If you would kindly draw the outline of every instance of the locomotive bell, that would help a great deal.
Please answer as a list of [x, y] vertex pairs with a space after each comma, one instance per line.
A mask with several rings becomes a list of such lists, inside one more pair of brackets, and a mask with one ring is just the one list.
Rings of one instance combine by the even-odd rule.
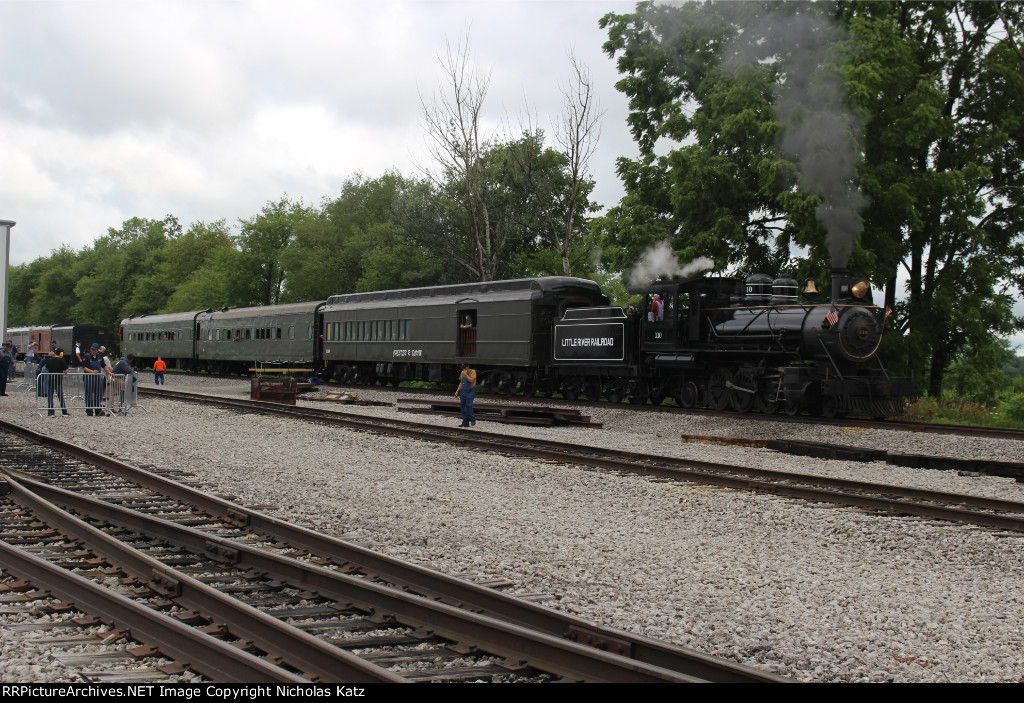
[[804, 295], [809, 297], [818, 295], [820, 291], [817, 288], [815, 279], [811, 278], [807, 278], [805, 284], [803, 292]]

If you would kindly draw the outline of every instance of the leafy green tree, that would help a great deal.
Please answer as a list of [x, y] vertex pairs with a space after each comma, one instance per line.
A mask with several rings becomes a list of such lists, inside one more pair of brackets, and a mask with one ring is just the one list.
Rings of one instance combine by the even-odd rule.
[[532, 246], [519, 250], [516, 258], [525, 275], [578, 275], [591, 269], [591, 257], [589, 232], [590, 216], [597, 208], [589, 199], [595, 183], [585, 173], [586, 162], [580, 152], [587, 145], [577, 143], [571, 147], [577, 151], [566, 153], [546, 146], [542, 130], [523, 132], [520, 138], [492, 148], [486, 157], [496, 160], [489, 173], [493, 173], [494, 186], [506, 195], [501, 211]]
[[419, 247], [408, 244], [397, 230], [389, 226], [381, 226], [379, 236], [375, 235], [374, 240], [377, 245], [367, 250], [363, 263], [363, 271], [356, 283], [355, 292], [362, 292], [441, 285], [449, 282], [443, 264]]
[[31, 317], [31, 309], [33, 301], [33, 291], [42, 275], [51, 265], [51, 257], [57, 254], [53, 251], [50, 257], [39, 257], [29, 263], [9, 267], [8, 305], [9, 327], [15, 327], [43, 323]]
[[[406, 197], [413, 184], [396, 172], [389, 172], [375, 179], [369, 179], [357, 174], [343, 184], [341, 194], [333, 200], [325, 200], [317, 213], [296, 227], [295, 234], [282, 256], [286, 283], [285, 300], [292, 301], [323, 299], [332, 294], [357, 291], [368, 268], [404, 252], [407, 243], [401, 235], [399, 202]], [[401, 286], [402, 275], [391, 276], [379, 271], [374, 277], [375, 285], [385, 288]], [[415, 265], [404, 273], [417, 281]]]
[[[829, 262], [850, 266], [886, 288], [886, 303], [897, 310], [898, 327], [907, 335], [901, 351], [915, 376], [928, 378], [928, 392], [938, 398], [949, 364], [1023, 323], [1013, 317], [1007, 285], [1021, 285], [1024, 275], [1024, 184], [1021, 99], [1024, 95], [1024, 57], [1019, 46], [1022, 7], [1012, 3], [842, 2], [838, 4], [753, 2], [747, 3], [689, 3], [679, 7], [640, 3], [634, 13], [604, 16], [601, 24], [610, 31], [606, 51], [619, 59], [619, 88], [630, 97], [629, 125], [640, 148], [640, 158], [618, 160], [628, 194], [600, 223], [604, 260], [623, 269], [654, 243], [668, 239], [682, 262], [704, 255], [735, 271], [794, 269], [797, 274], [822, 276]], [[906, 303], [897, 305], [897, 272], [902, 267], [909, 277]]]
[[75, 271], [79, 255], [69, 247], [62, 246], [45, 259], [33, 263], [31, 273], [37, 277], [31, 289], [32, 297], [28, 307], [28, 315], [23, 324], [52, 324], [75, 321], [72, 316], [72, 309], [76, 301], [75, 288], [77, 281]]
[[158, 305], [158, 312], [176, 312], [244, 304], [241, 300], [233, 298], [230, 283], [241, 253], [234, 248], [227, 222], [223, 219], [210, 223], [197, 221], [182, 235], [168, 241], [163, 248], [163, 260], [152, 277], [139, 285], [141, 292], [136, 294], [136, 300], [144, 295], [153, 296], [153, 304]]
[[[574, 183], [565, 154], [544, 146], [543, 132], [535, 131], [507, 141], [495, 141], [480, 151], [476, 162], [477, 182], [474, 200], [476, 212], [465, 199], [461, 175], [447, 171], [445, 179], [422, 182], [406, 199], [400, 219], [407, 239], [445, 265], [453, 267], [459, 280], [494, 280], [540, 274], [565, 274], [566, 268], [584, 270], [591, 259], [587, 245], [588, 215], [594, 208], [589, 199], [592, 181]], [[566, 236], [566, 226], [572, 227], [572, 235]]]
[[123, 223], [121, 229], [110, 228], [107, 233], [81, 252], [72, 274], [77, 280], [75, 287], [75, 301], [70, 312], [74, 321], [104, 325], [110, 329], [117, 329], [121, 319], [130, 312], [137, 314], [156, 312], [160, 307], [160, 300], [155, 297], [146, 300], [143, 295], [141, 309], [138, 301], [134, 302], [138, 284], [154, 274], [162, 261], [162, 250], [168, 239], [179, 235], [182, 229], [176, 218], [168, 216], [162, 220], [150, 220], [143, 218], [131, 218]]
[[293, 238], [297, 227], [313, 218], [315, 214], [313, 210], [303, 205], [301, 201], [293, 204], [286, 195], [276, 202], [268, 202], [257, 216], [247, 220], [240, 220], [241, 232], [235, 238], [235, 242], [242, 255], [238, 271], [241, 275], [234, 280], [246, 287], [241, 292], [246, 305], [271, 305], [280, 302], [284, 286], [284, 268], [281, 263], [281, 258]]
[[993, 339], [981, 348], [971, 348], [952, 366], [945, 379], [946, 387], [957, 397], [981, 403], [993, 403], [1011, 384], [1005, 369], [1016, 357], [1006, 341], [1002, 339]]
[[847, 76], [859, 101], [875, 117], [868, 125], [866, 157], [862, 181], [872, 204], [865, 214], [865, 248], [877, 253], [877, 275], [887, 281], [887, 304], [895, 302], [897, 269], [902, 268], [909, 276], [904, 326], [917, 373], [927, 372], [929, 394], [939, 398], [947, 368], [977, 350], [993, 347], [993, 334], [1008, 334], [1022, 325], [1012, 314], [1013, 298], [1007, 285], [1024, 282], [1024, 169], [1021, 164], [1024, 157], [1024, 58], [1018, 42], [1024, 15], [1017, 3], [955, 3], [845, 4], [839, 14], [864, 47], [864, 58], [850, 66]]
[[199, 268], [195, 270], [177, 286], [163, 308], [162, 312], [175, 312], [250, 305], [251, 282], [245, 278], [246, 270], [243, 264], [243, 254], [232, 246], [212, 249], [206, 262]]

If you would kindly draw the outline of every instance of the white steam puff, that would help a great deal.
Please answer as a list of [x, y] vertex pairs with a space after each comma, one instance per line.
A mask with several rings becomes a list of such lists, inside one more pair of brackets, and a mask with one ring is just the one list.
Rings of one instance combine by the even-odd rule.
[[675, 278], [685, 278], [715, 268], [714, 261], [706, 257], [701, 257], [680, 267], [677, 261], [668, 240], [661, 242], [644, 252], [639, 261], [630, 271], [628, 280], [630, 286], [638, 286], [655, 280], [662, 277]]

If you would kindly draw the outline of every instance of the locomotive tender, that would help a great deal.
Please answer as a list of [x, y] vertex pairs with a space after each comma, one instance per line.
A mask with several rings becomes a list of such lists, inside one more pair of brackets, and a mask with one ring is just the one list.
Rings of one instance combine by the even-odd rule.
[[[871, 300], [870, 286], [839, 269], [833, 271], [833, 297], [828, 301], [801, 300], [796, 280], [755, 274], [746, 280], [706, 277], [652, 283], [632, 291], [644, 295], [643, 311], [611, 306], [596, 283], [567, 276], [337, 295], [320, 302], [131, 317], [122, 322], [122, 347], [148, 365], [160, 354], [171, 368], [243, 373], [255, 366], [275, 364], [311, 368], [325, 379], [356, 383], [419, 381], [454, 382], [464, 361], [476, 367], [480, 384], [498, 393], [554, 395], [660, 403], [669, 396], [684, 408], [703, 403], [717, 410], [806, 412], [833, 417], [848, 413], [885, 417], [902, 414], [904, 400], [917, 392], [912, 382], [889, 378], [876, 357], [887, 319]], [[648, 313], [657, 294], [660, 310]], [[874, 359], [876, 369], [861, 366]]]

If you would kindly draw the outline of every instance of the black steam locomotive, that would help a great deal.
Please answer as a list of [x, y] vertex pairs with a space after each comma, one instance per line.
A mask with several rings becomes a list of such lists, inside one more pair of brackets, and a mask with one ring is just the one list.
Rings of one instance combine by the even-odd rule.
[[[632, 402], [659, 402], [670, 396], [683, 408], [701, 404], [720, 410], [798, 413], [802, 411], [834, 417], [849, 413], [882, 418], [902, 414], [904, 400], [917, 392], [912, 382], [890, 378], [875, 356], [883, 339], [886, 317], [872, 302], [869, 282], [851, 278], [844, 269], [833, 270], [833, 295], [829, 301], [815, 302], [816, 286], [811, 285], [802, 302], [796, 280], [786, 277], [774, 279], [758, 273], [743, 282], [732, 278], [697, 278], [655, 283], [630, 291], [644, 295], [644, 312], [611, 307], [568, 311], [556, 324], [556, 364], [573, 373], [567, 393], [581, 392], [593, 399], [602, 394], [614, 401], [624, 396]], [[875, 360], [876, 368], [864, 368], [869, 360]]]
[[[340, 295], [321, 302], [126, 318], [121, 324], [122, 348], [147, 364], [161, 354], [169, 367], [241, 372], [267, 365], [305, 366], [325, 379], [354, 383], [398, 383], [414, 380], [454, 382], [464, 361], [476, 367], [481, 384], [495, 392], [532, 396], [536, 393], [658, 404], [670, 397], [683, 408], [703, 404], [721, 410], [799, 413], [803, 411], [834, 417], [848, 412], [882, 418], [902, 414], [904, 399], [916, 393], [912, 383], [889, 378], [875, 357], [884, 333], [885, 317], [872, 303], [869, 284], [834, 270], [832, 300], [800, 299], [796, 280], [756, 274], [747, 279], [699, 278], [653, 283], [633, 292], [644, 295], [643, 310], [612, 307], [595, 282], [575, 278], [555, 277]], [[874, 357], [877, 368], [863, 368]]]

